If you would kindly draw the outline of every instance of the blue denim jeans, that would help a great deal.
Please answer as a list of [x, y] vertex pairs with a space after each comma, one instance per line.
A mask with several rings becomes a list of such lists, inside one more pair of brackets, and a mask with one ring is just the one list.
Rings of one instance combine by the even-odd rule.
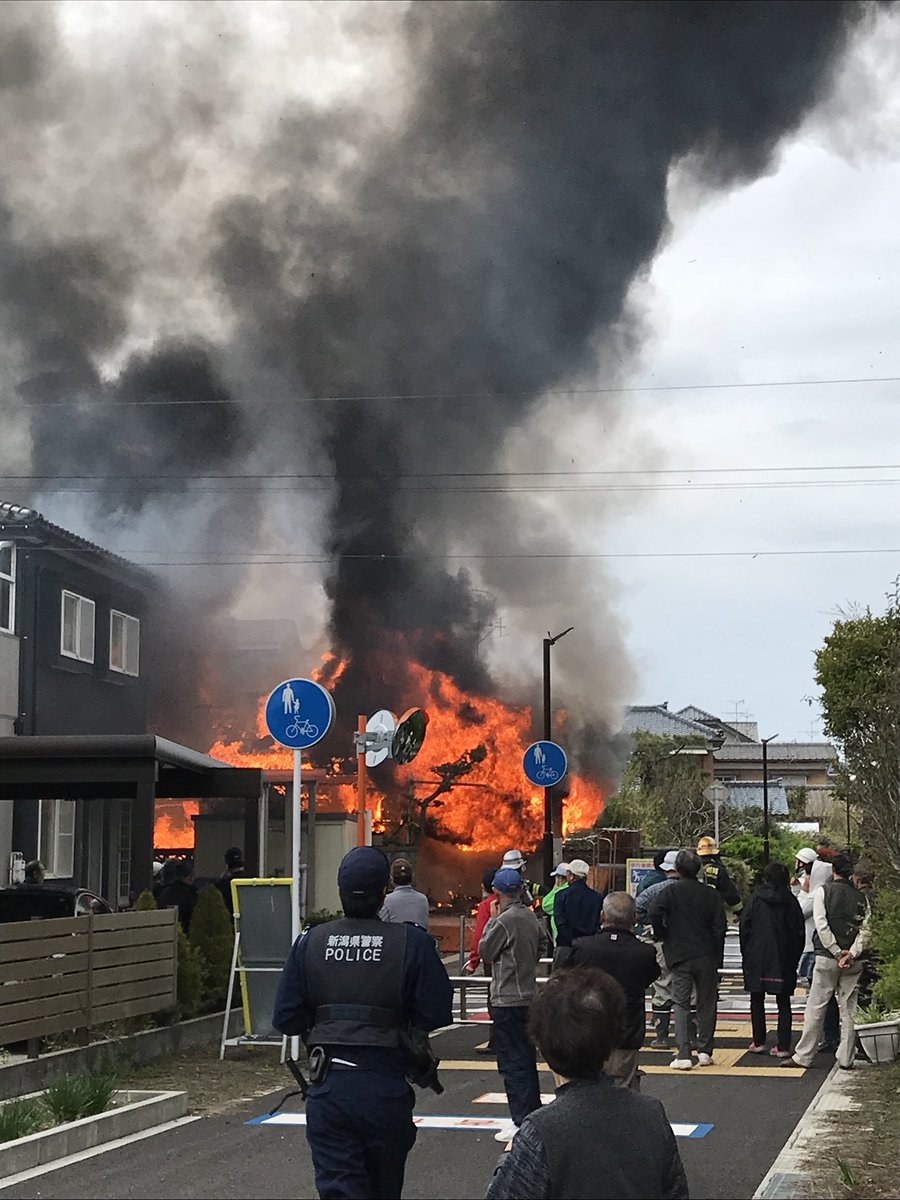
[[499, 1007], [495, 1005], [492, 1011], [495, 1049], [498, 1068], [503, 1078], [512, 1120], [518, 1127], [530, 1112], [541, 1109], [540, 1087], [536, 1063], [536, 1051], [527, 1031], [528, 1007]]

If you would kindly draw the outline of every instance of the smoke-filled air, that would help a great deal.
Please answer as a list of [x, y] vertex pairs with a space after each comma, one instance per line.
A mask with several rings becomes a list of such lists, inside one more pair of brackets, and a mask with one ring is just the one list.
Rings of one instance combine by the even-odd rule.
[[[480, 846], [502, 822], [494, 781], [520, 776], [516, 756], [534, 733], [541, 636], [571, 624], [578, 632], [554, 649], [555, 722], [573, 753], [573, 819], [589, 824], [616, 772], [616, 720], [632, 686], [613, 580], [597, 555], [620, 502], [587, 491], [566, 501], [544, 487], [556, 472], [665, 462], [666, 443], [635, 428], [622, 392], [648, 334], [640, 287], [669, 230], [666, 189], [675, 168], [692, 179], [697, 197], [743, 185], [776, 168], [780, 145], [830, 93], [837, 67], [874, 10], [861, 3], [341, 3], [7, 3], [0, 6], [0, 297], [3, 494], [157, 572], [169, 591], [172, 689], [159, 730], [204, 749], [251, 755], [258, 714], [247, 712], [244, 732], [192, 726], [181, 712], [188, 679], [228, 678], [228, 649], [214, 634], [221, 615], [293, 619], [309, 658], [285, 664], [285, 674], [308, 673], [324, 654], [341, 721], [323, 753], [348, 755], [357, 713], [420, 704], [436, 714], [428, 764], [446, 761], [483, 742], [489, 755], [471, 776], [486, 788], [434, 820], [438, 836]], [[508, 783], [501, 840], [538, 829], [539, 802]]]

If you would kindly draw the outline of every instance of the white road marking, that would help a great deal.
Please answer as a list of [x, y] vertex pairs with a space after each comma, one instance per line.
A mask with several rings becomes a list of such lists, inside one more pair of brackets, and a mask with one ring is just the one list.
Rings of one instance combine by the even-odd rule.
[[46, 1163], [8, 1177], [0, 1181], [0, 1191], [51, 1172], [65, 1168], [117, 1149], [200, 1120], [202, 1118], [198, 1115], [184, 1117], [117, 1139], [102, 1144], [54, 1161]]
[[[509, 1117], [472, 1117], [448, 1115], [436, 1115], [420, 1116], [413, 1116], [414, 1125], [422, 1129], [457, 1130], [469, 1130], [485, 1132], [496, 1132], [509, 1126]], [[254, 1119], [246, 1123], [255, 1125], [302, 1126], [306, 1125], [306, 1114], [299, 1112], [281, 1112], [274, 1115]], [[671, 1126], [675, 1136], [682, 1138], [694, 1138], [703, 1137], [712, 1129], [712, 1125], [678, 1123]]]

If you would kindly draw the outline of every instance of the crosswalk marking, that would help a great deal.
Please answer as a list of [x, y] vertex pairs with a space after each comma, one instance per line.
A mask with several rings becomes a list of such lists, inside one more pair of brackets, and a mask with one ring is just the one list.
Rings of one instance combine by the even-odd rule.
[[[457, 1130], [483, 1132], [495, 1132], [509, 1127], [510, 1123], [508, 1117], [471, 1117], [455, 1115], [414, 1115], [413, 1122], [418, 1129]], [[280, 1112], [271, 1116], [267, 1115], [248, 1120], [244, 1124], [262, 1126], [306, 1126], [306, 1114], [298, 1112]], [[713, 1124], [689, 1123], [673, 1123], [671, 1127], [675, 1136], [681, 1138], [703, 1138], [713, 1129]]]

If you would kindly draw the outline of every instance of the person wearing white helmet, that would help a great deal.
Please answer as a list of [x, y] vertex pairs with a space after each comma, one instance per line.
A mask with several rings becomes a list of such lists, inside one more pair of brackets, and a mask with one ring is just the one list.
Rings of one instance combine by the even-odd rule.
[[524, 888], [522, 899], [527, 907], [534, 907], [535, 902], [541, 894], [543, 889], [526, 879], [525, 872], [527, 864], [525, 858], [519, 849], [511, 848], [504, 853], [499, 869], [512, 869], [518, 871], [523, 880]]
[[557, 928], [554, 915], [554, 906], [557, 895], [568, 887], [567, 875], [569, 870], [569, 863], [561, 862], [556, 867], [552, 873], [553, 886], [541, 900], [541, 907], [549, 924], [554, 947], [557, 940]]
[[802, 979], [809, 986], [811, 982], [814, 960], [813, 935], [814, 931], [812, 873], [812, 867], [819, 859], [814, 849], [807, 847], [797, 851], [795, 858], [795, 870], [792, 882], [792, 889], [799, 903], [805, 919], [805, 942], [798, 966], [798, 979]]

